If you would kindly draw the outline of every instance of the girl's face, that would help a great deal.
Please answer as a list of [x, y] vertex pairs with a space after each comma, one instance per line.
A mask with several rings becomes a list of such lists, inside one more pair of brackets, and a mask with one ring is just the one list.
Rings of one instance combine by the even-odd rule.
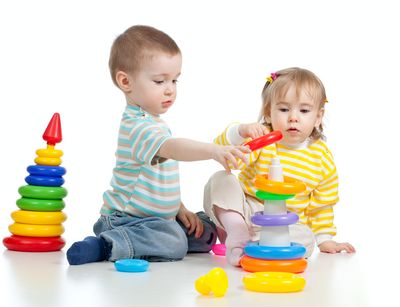
[[296, 94], [296, 87], [293, 83], [289, 88], [286, 95], [273, 101], [271, 105], [270, 118], [268, 118], [272, 125], [273, 129], [281, 131], [283, 135], [283, 142], [289, 145], [298, 145], [305, 141], [311, 134], [314, 128], [317, 128], [321, 123], [323, 115], [323, 109], [320, 108], [320, 103], [311, 97], [306, 90], [302, 89]]

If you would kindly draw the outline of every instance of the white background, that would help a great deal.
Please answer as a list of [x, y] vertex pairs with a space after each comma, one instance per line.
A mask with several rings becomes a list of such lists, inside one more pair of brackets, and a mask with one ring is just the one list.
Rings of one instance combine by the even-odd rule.
[[[1, 175], [0, 236], [9, 235], [7, 227], [11, 222], [10, 213], [17, 209], [18, 187], [24, 184], [27, 166], [34, 163], [35, 150], [45, 146], [42, 135], [53, 113], [60, 112], [62, 121], [63, 141], [55, 147], [64, 151], [63, 164], [67, 169], [65, 188], [69, 191], [64, 212], [68, 215], [65, 236], [69, 244], [90, 234], [102, 202], [102, 193], [109, 187], [120, 118], [125, 106], [123, 95], [113, 86], [108, 69], [108, 55], [113, 39], [131, 25], [140, 24], [151, 25], [164, 31], [176, 40], [182, 51], [184, 60], [177, 102], [165, 117], [176, 137], [186, 137], [209, 142], [232, 121], [250, 122], [257, 120], [260, 103], [260, 93], [267, 75], [282, 68], [298, 66], [310, 69], [320, 77], [326, 86], [329, 102], [326, 108], [325, 127], [329, 145], [334, 154], [340, 177], [341, 200], [335, 209], [339, 240], [349, 240], [362, 253], [376, 253], [377, 257], [385, 257], [396, 249], [399, 206], [397, 193], [399, 189], [398, 142], [399, 93], [398, 88], [400, 51], [398, 42], [399, 16], [394, 1], [215, 1], [2, 1], [0, 5], [0, 91]], [[194, 211], [202, 209], [203, 187], [209, 176], [220, 167], [215, 161], [181, 163], [182, 199], [188, 208]]]

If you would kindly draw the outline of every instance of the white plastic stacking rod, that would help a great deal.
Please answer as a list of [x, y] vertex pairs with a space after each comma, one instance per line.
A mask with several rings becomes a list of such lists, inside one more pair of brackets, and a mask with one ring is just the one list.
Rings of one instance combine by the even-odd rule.
[[[288, 226], [269, 226], [261, 227], [259, 244], [267, 246], [290, 246], [290, 241], [289, 230]], [[264, 215], [280, 215], [287, 214], [286, 200], [270, 200], [264, 202]], [[281, 182], [284, 180], [282, 167], [281, 167], [279, 159], [275, 157], [271, 159], [271, 164], [269, 168], [269, 174], [268, 179], [271, 180]]]
[[261, 227], [259, 245], [268, 246], [290, 246], [290, 242], [289, 227], [287, 226], [272, 226], [268, 227]]

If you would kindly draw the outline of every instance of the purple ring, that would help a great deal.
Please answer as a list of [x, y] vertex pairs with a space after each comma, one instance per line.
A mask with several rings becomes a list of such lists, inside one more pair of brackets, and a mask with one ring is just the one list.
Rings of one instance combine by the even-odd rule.
[[279, 215], [265, 215], [262, 211], [258, 211], [260, 212], [256, 212], [251, 218], [251, 221], [255, 224], [261, 226], [281, 226], [295, 224], [298, 220], [299, 219], [298, 215], [292, 212], [288, 211], [287, 210], [287, 214]]

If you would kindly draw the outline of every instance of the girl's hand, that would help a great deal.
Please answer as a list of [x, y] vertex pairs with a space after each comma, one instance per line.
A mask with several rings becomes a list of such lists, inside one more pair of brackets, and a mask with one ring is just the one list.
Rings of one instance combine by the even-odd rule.
[[263, 125], [259, 123], [252, 123], [248, 124], [240, 124], [238, 128], [238, 131], [241, 137], [246, 138], [250, 137], [250, 138], [254, 139], [262, 136], [270, 132], [268, 128]]
[[346, 242], [347, 243], [339, 243], [332, 240], [327, 240], [329, 241], [325, 241], [318, 245], [319, 248], [321, 252], [330, 253], [334, 254], [335, 253], [340, 253], [341, 251], [345, 251], [348, 253], [353, 253], [355, 252], [355, 248], [350, 244]]
[[226, 145], [228, 146], [214, 144], [214, 148], [212, 156], [213, 159], [221, 164], [229, 174], [230, 170], [229, 163], [236, 169], [239, 167], [237, 159], [241, 160], [246, 164], [248, 164], [248, 160], [245, 154], [249, 154], [252, 152], [248, 146], [236, 146]]

